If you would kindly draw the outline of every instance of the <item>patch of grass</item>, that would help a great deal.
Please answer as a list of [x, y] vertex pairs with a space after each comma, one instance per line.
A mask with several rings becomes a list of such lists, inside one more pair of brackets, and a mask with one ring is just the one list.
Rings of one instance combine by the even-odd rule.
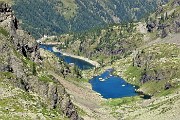
[[76, 14], [76, 12], [78, 8], [75, 2], [75, 0], [62, 0], [59, 2], [57, 2], [57, 5], [55, 7], [58, 12], [66, 18], [64, 19], [68, 19], [66, 20], [73, 18]]
[[125, 72], [125, 76], [128, 78], [126, 80], [130, 83], [136, 85], [138, 85], [139, 87], [140, 83], [140, 78], [141, 80], [143, 70], [140, 70], [142, 69], [135, 66], [131, 65], [130, 65]]
[[76, 105], [76, 109], [79, 115], [84, 116], [88, 114], [82, 109], [77, 106]]
[[27, 101], [35, 101], [35, 100], [34, 96], [29, 94], [30, 93], [25, 92], [21, 92], [21, 94], [19, 94], [19, 97], [25, 99]]
[[29, 59], [24, 57], [23, 59], [22, 59], [24, 64], [29, 67], [32, 67], [34, 63], [34, 62]]
[[54, 81], [49, 77], [45, 75], [38, 76], [39, 78], [39, 80], [46, 82], [54, 82], [52, 83], [56, 82]]
[[20, 103], [19, 103], [17, 98], [13, 97], [12, 98], [8, 98], [2, 99], [0, 101], [0, 106], [2, 107], [1, 110], [2, 111], [5, 113], [9, 113], [11, 108], [12, 109], [13, 109], [17, 112], [23, 112], [23, 108]]
[[157, 95], [157, 96], [161, 97], [162, 96], [166, 96], [173, 93], [177, 91], [177, 87], [178, 89], [180, 86], [176, 86], [175, 88], [173, 85], [173, 87], [167, 90], [163, 90], [162, 92]]
[[[149, 81], [144, 84], [141, 86], [141, 91], [142, 89], [144, 93], [147, 93], [151, 95], [158, 96], [156, 97], [166, 96], [175, 92], [176, 91], [178, 90], [176, 89], [180, 87], [178, 84], [179, 83], [172, 83], [172, 81], [164, 80], [157, 81], [153, 80], [154, 81]], [[170, 82], [172, 86], [170, 89], [165, 90], [165, 84], [168, 82]]]
[[10, 4], [14, 3], [13, 2], [12, 0], [0, 0], [0, 2], [4, 2]]
[[2, 114], [1, 116], [0, 114], [0, 119], [3, 120], [22, 120], [27, 119], [25, 120], [30, 120], [30, 117], [25, 116], [27, 117], [25, 118], [23, 118], [17, 115], [7, 114]]
[[2, 79], [6, 78], [9, 79], [14, 78], [16, 77], [12, 74], [14, 73], [8, 72], [0, 72], [0, 76]]
[[164, 90], [164, 86], [167, 81], [165, 80], [158, 81], [152, 80], [153, 81], [149, 81], [142, 85], [141, 90], [142, 88], [143, 92], [148, 94], [153, 95], [157, 94], [163, 91]]
[[148, 106], [149, 108], [149, 110], [153, 110], [158, 109], [161, 105], [162, 107], [162, 103], [157, 103], [159, 104], [155, 104]]
[[7, 37], [8, 35], [9, 37], [9, 34], [4, 28], [0, 27], [0, 33]]
[[142, 99], [138, 96], [134, 96], [136, 97], [129, 97], [114, 99], [110, 99], [106, 101], [103, 105], [106, 105], [112, 107], [120, 106], [126, 104], [126, 105], [139, 100]]

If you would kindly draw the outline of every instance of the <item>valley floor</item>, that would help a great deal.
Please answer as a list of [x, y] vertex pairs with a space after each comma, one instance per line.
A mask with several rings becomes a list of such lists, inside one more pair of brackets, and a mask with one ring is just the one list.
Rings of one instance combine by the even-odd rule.
[[76, 83], [79, 85], [73, 84], [72, 83], [72, 82], [61, 79], [58, 75], [52, 72], [49, 72], [58, 79], [63, 85], [71, 96], [72, 99], [75, 104], [79, 107], [86, 113], [83, 117], [86, 120], [103, 120], [101, 119], [108, 120], [115, 120], [119, 119], [128, 120], [145, 120], [143, 119], [150, 120], [154, 119], [165, 120], [169, 120], [169, 119], [173, 120], [177, 120], [180, 116], [180, 93], [178, 88], [174, 93], [167, 96], [159, 97], [154, 97], [151, 99], [146, 100], [142, 99], [138, 99], [129, 103], [118, 105], [120, 106], [112, 106], [104, 105], [104, 103], [106, 103], [111, 100], [108, 100], [101, 98], [101, 96], [93, 91], [89, 83]]

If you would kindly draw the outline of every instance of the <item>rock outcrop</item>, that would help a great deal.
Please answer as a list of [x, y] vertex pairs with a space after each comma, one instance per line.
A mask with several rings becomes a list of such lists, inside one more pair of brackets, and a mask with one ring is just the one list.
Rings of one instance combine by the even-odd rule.
[[9, 82], [13, 85], [22, 89], [28, 92], [30, 91], [35, 93], [39, 95], [45, 102], [49, 107], [51, 109], [56, 109], [72, 120], [76, 120], [81, 119], [78, 115], [77, 111], [76, 111], [75, 107], [71, 101], [69, 96], [65, 90], [65, 89], [53, 76], [49, 77], [45, 76], [44, 78], [41, 78], [41, 74], [39, 74], [43, 71], [37, 71], [38, 67], [40, 69], [45, 67], [41, 65], [42, 61], [42, 59], [40, 55], [38, 43], [26, 32], [20, 29], [19, 30], [18, 21], [14, 15], [12, 10], [10, 6], [5, 3], [1, 2], [0, 5], [0, 72], [9, 72], [15, 75], [17, 77], [13, 78], [9, 78]]
[[178, 7], [180, 6], [180, 2], [177, 0], [175, 0], [171, 2], [172, 3], [166, 6], [165, 7], [161, 6], [158, 7], [156, 12], [155, 15], [151, 15], [151, 17], [150, 17], [148, 22], [147, 23], [146, 27], [148, 32], [156, 32], [156, 36], [163, 38], [164, 38], [170, 34], [175, 33], [179, 33], [180, 31], [180, 22], [179, 24], [180, 18], [179, 9]]
[[160, 81], [161, 80], [171, 80], [180, 76], [178, 76], [179, 72], [178, 72], [180, 69], [179, 64], [180, 64], [177, 58], [180, 54], [180, 49], [175, 45], [165, 44], [162, 44], [158, 45], [154, 45], [150, 47], [146, 48], [142, 50], [137, 53], [133, 60], [133, 65], [143, 70], [141, 79], [141, 83], [145, 83], [152, 80]]

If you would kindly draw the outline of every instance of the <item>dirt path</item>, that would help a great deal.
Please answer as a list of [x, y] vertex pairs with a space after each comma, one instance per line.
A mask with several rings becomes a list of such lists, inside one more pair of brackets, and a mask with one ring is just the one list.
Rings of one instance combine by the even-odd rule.
[[72, 83], [72, 82], [65, 80], [58, 75], [51, 71], [49, 71], [49, 73], [59, 80], [61, 84], [65, 87], [66, 91], [69, 93], [74, 104], [75, 104], [85, 111], [88, 114], [83, 118], [86, 120], [115, 120], [115, 118], [110, 115], [110, 111], [109, 111], [100, 104], [105, 101], [107, 100], [105, 99], [104, 99], [99, 95], [91, 89], [91, 85], [88, 83], [78, 83], [78, 85]]

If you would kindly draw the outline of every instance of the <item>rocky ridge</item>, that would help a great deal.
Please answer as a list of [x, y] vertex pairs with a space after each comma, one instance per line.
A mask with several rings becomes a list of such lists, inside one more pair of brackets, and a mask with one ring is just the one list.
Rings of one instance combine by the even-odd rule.
[[148, 31], [154, 33], [156, 33], [156, 36], [159, 37], [164, 38], [168, 36], [169, 34], [178, 33], [180, 32], [180, 19], [179, 10], [180, 12], [179, 8], [180, 4], [178, 0], [171, 0], [169, 3], [164, 6], [159, 6], [156, 11], [155, 13], [150, 16], [148, 21], [147, 22], [147, 26], [146, 26]]
[[45, 69], [45, 66], [43, 66], [43, 60], [41, 56], [40, 55], [39, 47], [34, 38], [33, 38], [27, 33], [19, 28], [18, 23], [18, 21], [14, 15], [12, 10], [10, 6], [3, 2], [1, 2], [0, 5], [0, 44], [0, 61], [0, 71], [1, 75], [4, 75], [5, 73], [12, 74], [13, 77], [7, 77], [7, 75], [4, 76], [8, 79], [3, 79], [3, 81], [7, 81], [10, 85], [20, 88], [25, 91], [28, 92], [32, 92], [38, 95], [43, 99], [45, 104], [48, 105], [49, 110], [50, 109], [55, 109], [60, 113], [62, 113], [69, 118], [73, 120], [76, 120], [81, 119], [78, 114], [75, 108], [75, 107], [71, 101], [69, 96], [62, 85], [54, 77], [46, 75], [43, 73], [42, 69]]

